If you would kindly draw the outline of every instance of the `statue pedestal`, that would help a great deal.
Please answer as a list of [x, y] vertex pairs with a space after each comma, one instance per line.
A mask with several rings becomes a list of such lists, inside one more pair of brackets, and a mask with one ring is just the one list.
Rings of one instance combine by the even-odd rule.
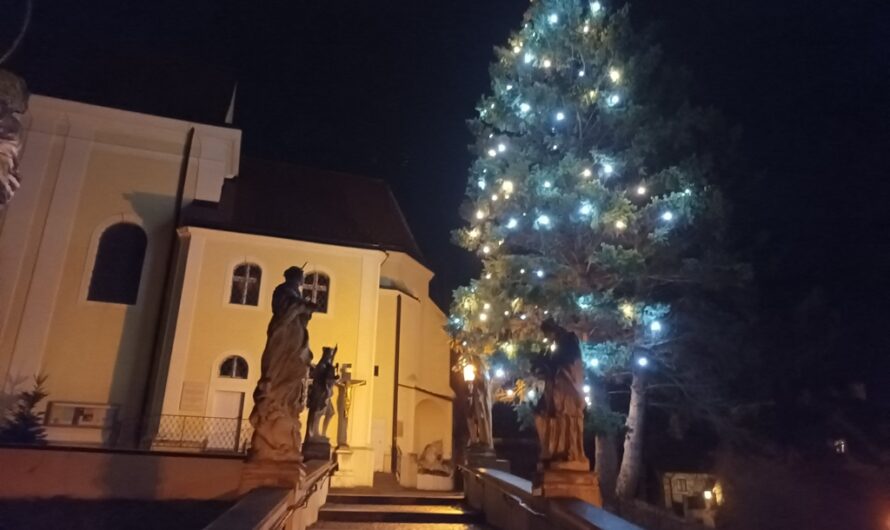
[[547, 498], [554, 497], [565, 497], [576, 498], [598, 507], [603, 507], [602, 497], [598, 481], [594, 473], [589, 470], [589, 464], [571, 465], [574, 463], [564, 463], [557, 469], [552, 468], [537, 471], [533, 481], [533, 494]]
[[467, 448], [466, 455], [466, 462], [467, 467], [476, 468], [482, 468], [493, 469], [506, 472], [510, 472], [510, 465], [509, 461], [502, 459], [498, 459], [496, 454], [490, 447], [483, 445], [475, 445]]
[[276, 487], [292, 489], [298, 487], [305, 476], [305, 467], [302, 462], [290, 461], [261, 460], [263, 461], [247, 461], [244, 466], [238, 493], [243, 494], [259, 487]]
[[356, 479], [353, 460], [354, 452], [347, 446], [339, 447], [335, 450], [335, 458], [338, 465], [337, 471], [332, 477], [331, 487], [338, 488], [351, 488], [356, 486]]
[[318, 436], [320, 437], [312, 437], [306, 440], [302, 447], [302, 453], [305, 460], [318, 460], [331, 461], [331, 445], [328, 438]]

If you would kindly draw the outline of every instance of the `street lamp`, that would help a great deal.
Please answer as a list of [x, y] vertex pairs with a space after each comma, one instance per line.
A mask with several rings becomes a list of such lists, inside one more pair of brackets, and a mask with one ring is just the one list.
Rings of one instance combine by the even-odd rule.
[[476, 367], [472, 364], [466, 364], [463, 369], [463, 376], [466, 383], [471, 383], [475, 380], [476, 374]]

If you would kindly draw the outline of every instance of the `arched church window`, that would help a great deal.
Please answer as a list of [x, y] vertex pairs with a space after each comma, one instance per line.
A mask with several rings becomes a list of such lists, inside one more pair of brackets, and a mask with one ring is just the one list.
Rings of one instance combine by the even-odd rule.
[[234, 268], [232, 279], [231, 290], [230, 303], [234, 304], [258, 306], [262, 270], [258, 265], [251, 263], [245, 262], [238, 265]]
[[110, 226], [104, 230], [100, 237], [90, 281], [87, 300], [132, 305], [136, 304], [147, 245], [147, 235], [141, 227], [133, 223], [120, 222]]
[[330, 279], [328, 275], [321, 273], [310, 273], [305, 277], [302, 289], [302, 294], [304, 298], [316, 304], [318, 308], [316, 312], [323, 313], [327, 313], [330, 293]]
[[246, 379], [248, 375], [248, 363], [243, 357], [237, 356], [228, 356], [220, 365], [219, 376], [223, 377], [241, 379]]

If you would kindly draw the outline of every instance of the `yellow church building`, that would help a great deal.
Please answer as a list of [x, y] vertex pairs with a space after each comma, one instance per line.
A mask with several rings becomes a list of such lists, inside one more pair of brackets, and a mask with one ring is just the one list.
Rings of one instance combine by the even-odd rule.
[[[374, 179], [240, 158], [241, 131], [226, 125], [209, 125], [34, 95], [27, 113], [21, 162], [22, 188], [0, 218], [0, 373], [3, 377], [3, 401], [32, 384], [35, 374], [48, 375], [45, 422], [50, 443], [125, 446], [172, 450], [242, 452], [250, 438], [249, 415], [268, 323], [272, 291], [290, 265], [305, 267], [303, 294], [320, 305], [309, 325], [310, 346], [318, 359], [323, 346], [338, 346], [337, 363], [351, 366], [352, 378], [366, 382], [355, 389], [347, 435], [351, 453], [334, 482], [341, 486], [371, 485], [374, 472], [395, 472], [405, 486], [416, 482], [416, 456], [431, 442], [442, 440], [446, 459], [452, 454], [452, 398], [446, 316], [430, 299], [428, 289], [432, 276], [395, 200], [385, 183]], [[336, 441], [336, 419], [327, 434]]]

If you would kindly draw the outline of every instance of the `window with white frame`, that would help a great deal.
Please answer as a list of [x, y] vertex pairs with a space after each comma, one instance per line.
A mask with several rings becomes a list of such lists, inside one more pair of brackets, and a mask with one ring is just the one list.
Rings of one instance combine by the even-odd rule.
[[323, 273], [314, 272], [306, 275], [302, 288], [302, 294], [304, 298], [316, 304], [317, 307], [316, 312], [321, 313], [327, 313], [331, 287], [329, 276]]
[[233, 271], [231, 286], [231, 293], [229, 301], [232, 304], [257, 306], [258, 304], [262, 273], [262, 269], [254, 263], [245, 262], [236, 266]]
[[229, 356], [221, 362], [218, 374], [221, 377], [240, 379], [247, 379], [248, 375], [248, 363], [243, 357], [237, 356]]

